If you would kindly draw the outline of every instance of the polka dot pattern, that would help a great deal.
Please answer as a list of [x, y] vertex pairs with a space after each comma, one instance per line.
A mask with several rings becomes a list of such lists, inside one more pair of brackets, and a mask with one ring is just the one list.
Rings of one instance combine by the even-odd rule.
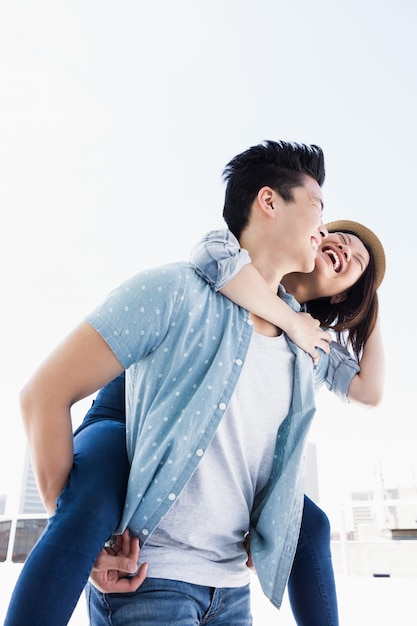
[[[119, 530], [129, 526], [143, 544], [163, 518], [189, 480], [208, 447], [227, 407], [244, 363], [253, 327], [247, 313], [210, 288], [187, 263], [177, 263], [139, 273], [115, 290], [85, 319], [101, 334], [126, 370], [127, 445], [131, 468], [125, 507]], [[314, 392], [311, 359], [292, 346], [296, 356], [293, 397], [290, 413], [280, 428], [271, 479], [256, 499], [252, 513], [253, 556], [260, 580], [266, 594], [278, 605], [286, 584], [298, 535], [301, 512], [300, 504], [303, 488], [300, 466], [305, 439], [314, 411]], [[343, 386], [337, 379], [343, 359], [335, 364], [332, 381], [327, 378], [329, 369], [327, 359], [323, 357], [314, 372], [317, 384], [325, 382], [336, 390]]]

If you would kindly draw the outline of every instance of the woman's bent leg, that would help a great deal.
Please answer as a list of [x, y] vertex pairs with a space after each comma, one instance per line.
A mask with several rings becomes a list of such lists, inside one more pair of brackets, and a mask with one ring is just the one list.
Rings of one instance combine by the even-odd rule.
[[305, 495], [302, 521], [298, 545], [288, 585], [289, 598], [293, 614], [298, 626], [338, 626], [339, 623], [335, 582], [330, 549], [330, 525], [326, 514]]
[[74, 463], [69, 480], [57, 502], [57, 508], [45, 530], [26, 561], [13, 593], [4, 626], [62, 626], [68, 623], [89, 576], [92, 567], [99, 552], [118, 524], [124, 504], [129, 468], [126, 451], [125, 425], [111, 418], [91, 422], [77, 433], [74, 439]]

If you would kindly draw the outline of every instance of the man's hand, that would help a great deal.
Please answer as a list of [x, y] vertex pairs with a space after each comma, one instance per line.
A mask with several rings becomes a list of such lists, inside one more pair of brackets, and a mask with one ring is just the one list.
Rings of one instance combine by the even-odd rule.
[[139, 557], [139, 541], [137, 537], [131, 538], [127, 529], [122, 535], [117, 536], [116, 543], [110, 548], [103, 548], [96, 561], [90, 575], [90, 582], [103, 593], [118, 593], [133, 592], [137, 590], [146, 578], [147, 572], [147, 563], [142, 564], [138, 571], [137, 565]]
[[285, 329], [286, 334], [295, 344], [306, 352], [312, 357], [314, 365], [317, 365], [320, 355], [316, 348], [320, 347], [327, 355], [330, 349], [329, 345], [332, 339], [330, 332], [325, 331], [320, 328], [320, 322], [307, 313], [298, 313], [293, 318], [295, 322], [291, 329]]

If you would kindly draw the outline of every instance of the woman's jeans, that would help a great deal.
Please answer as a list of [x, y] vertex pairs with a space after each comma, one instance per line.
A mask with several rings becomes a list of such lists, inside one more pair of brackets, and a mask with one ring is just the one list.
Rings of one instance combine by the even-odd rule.
[[295, 557], [288, 585], [288, 590], [291, 607], [297, 626], [338, 626], [339, 622], [335, 582], [330, 549], [330, 526], [328, 518], [322, 510], [305, 495], [303, 513], [299, 539]]
[[[57, 501], [56, 511], [49, 521], [42, 535], [27, 558], [13, 593], [4, 626], [62, 626], [68, 623], [88, 579], [92, 567], [100, 551], [117, 526], [123, 509], [129, 470], [126, 449], [124, 415], [124, 379], [119, 377], [98, 394], [97, 398], [74, 437], [74, 462], [69, 481]], [[120, 399], [123, 420], [117, 422], [118, 412], [112, 410], [112, 402]]]
[[[57, 509], [25, 563], [13, 593], [4, 626], [63, 626], [67, 624], [86, 584], [93, 564], [99, 552], [118, 524], [123, 508], [129, 469], [126, 452], [125, 431], [124, 376], [121, 375], [100, 391], [94, 403], [74, 437], [74, 463], [69, 480], [57, 502]], [[292, 609], [298, 626], [338, 626], [336, 594], [330, 552], [330, 532], [327, 516], [310, 500], [306, 497], [300, 536], [289, 584], [289, 595]], [[135, 606], [125, 594], [103, 595], [89, 587], [88, 592], [90, 608], [94, 611], [95, 624], [101, 623], [96, 612], [101, 603], [111, 602], [118, 605]], [[209, 598], [199, 601], [199, 612], [212, 626], [228, 622], [208, 621], [213, 615]], [[138, 598], [148, 593], [153, 582], [150, 578], [136, 593]], [[213, 590], [213, 608], [224, 593], [238, 591]], [[183, 591], [178, 591], [178, 598], [183, 598]]]

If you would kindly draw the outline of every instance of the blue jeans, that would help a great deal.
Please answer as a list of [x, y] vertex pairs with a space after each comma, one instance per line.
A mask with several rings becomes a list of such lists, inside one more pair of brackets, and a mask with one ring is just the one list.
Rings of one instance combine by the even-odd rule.
[[339, 626], [336, 590], [330, 548], [330, 526], [328, 518], [322, 510], [305, 495], [301, 529], [297, 548], [288, 585], [288, 590], [291, 607], [294, 617], [298, 626]]
[[[93, 564], [99, 552], [119, 522], [124, 502], [129, 469], [126, 451], [124, 415], [124, 377], [119, 377], [101, 392], [74, 437], [74, 463], [69, 480], [58, 500], [55, 513], [49, 520], [44, 532], [28, 556], [12, 595], [4, 626], [63, 626], [67, 624], [86, 584]], [[123, 419], [117, 422], [118, 414], [111, 406], [116, 398], [120, 401]]]
[[205, 625], [216, 626], [251, 626], [252, 622], [250, 603], [249, 585], [236, 588], [213, 588], [172, 580], [153, 578], [148, 578], [135, 593], [123, 594], [103, 594], [89, 583], [87, 587], [87, 600], [89, 609], [91, 626], [161, 626], [201, 626]]
[[[87, 582], [92, 565], [105, 542], [117, 526], [122, 512], [129, 470], [126, 451], [125, 431], [124, 375], [121, 375], [100, 391], [94, 403], [74, 437], [74, 463], [70, 478], [57, 502], [57, 508], [47, 527], [26, 561], [13, 593], [4, 626], [66, 626]], [[330, 553], [330, 533], [327, 517], [310, 499], [305, 500], [300, 537], [289, 582], [289, 597], [297, 626], [338, 626], [336, 593]], [[147, 589], [148, 582], [139, 589]]]

